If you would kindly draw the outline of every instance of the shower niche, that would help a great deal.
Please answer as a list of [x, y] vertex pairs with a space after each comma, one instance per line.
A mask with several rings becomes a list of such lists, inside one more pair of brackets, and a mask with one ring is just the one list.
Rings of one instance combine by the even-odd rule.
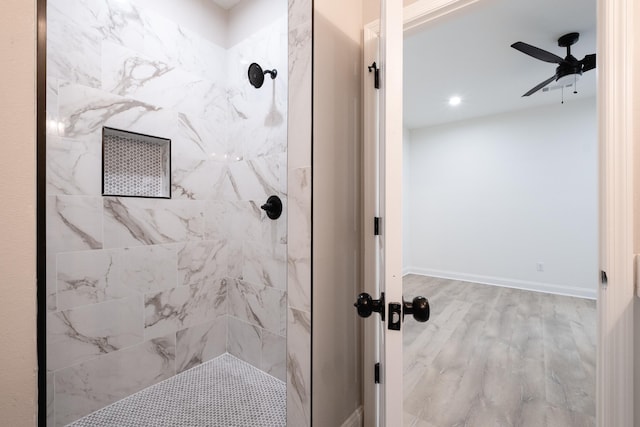
[[171, 198], [171, 140], [107, 127], [103, 127], [102, 134], [102, 196], [161, 198]]

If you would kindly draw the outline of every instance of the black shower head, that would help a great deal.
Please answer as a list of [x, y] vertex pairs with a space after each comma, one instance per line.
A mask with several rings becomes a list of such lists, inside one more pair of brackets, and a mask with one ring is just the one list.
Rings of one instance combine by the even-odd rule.
[[275, 79], [277, 75], [277, 70], [273, 69], [273, 70], [263, 70], [261, 66], [257, 63], [253, 63], [249, 66], [248, 73], [248, 78], [251, 84], [256, 88], [260, 88], [264, 82], [264, 77], [266, 73], [270, 74], [271, 78]]

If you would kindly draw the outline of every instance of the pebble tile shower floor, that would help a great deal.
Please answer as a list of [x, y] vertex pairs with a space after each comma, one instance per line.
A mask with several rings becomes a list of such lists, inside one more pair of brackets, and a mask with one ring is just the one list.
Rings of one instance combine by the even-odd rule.
[[89, 415], [69, 425], [73, 427], [132, 427], [155, 426], [206, 427], [267, 427], [286, 426], [286, 388], [283, 382], [230, 355], [226, 354], [141, 391]]

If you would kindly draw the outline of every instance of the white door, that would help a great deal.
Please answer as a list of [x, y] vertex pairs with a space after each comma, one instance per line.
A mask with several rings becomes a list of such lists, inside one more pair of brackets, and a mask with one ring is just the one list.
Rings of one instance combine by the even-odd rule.
[[[403, 3], [398, 0], [382, 0], [379, 38], [375, 31], [365, 28], [365, 59], [369, 72], [365, 79], [364, 93], [365, 113], [377, 126], [365, 126], [364, 180], [365, 184], [365, 274], [365, 294], [361, 295], [356, 303], [360, 315], [368, 318], [365, 322], [364, 379], [365, 385], [364, 408], [364, 426], [394, 427], [403, 425], [403, 367], [402, 354], [403, 346], [402, 331], [403, 313], [416, 312], [415, 316], [423, 321], [428, 317], [428, 304], [425, 299], [416, 299], [415, 304], [403, 302], [402, 291], [402, 123]], [[378, 384], [375, 375], [377, 363], [379, 367]], [[378, 218], [378, 226], [374, 226], [374, 218]], [[377, 81], [379, 88], [373, 87]]]

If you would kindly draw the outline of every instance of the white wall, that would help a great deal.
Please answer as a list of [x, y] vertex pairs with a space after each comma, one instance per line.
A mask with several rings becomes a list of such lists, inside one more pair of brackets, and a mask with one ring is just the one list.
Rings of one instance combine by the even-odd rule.
[[[597, 278], [597, 124], [595, 98], [482, 118], [411, 131], [409, 218], [409, 263], [406, 267], [412, 272], [587, 297], [595, 297]], [[536, 263], [544, 263], [544, 272], [536, 271]]]
[[0, 281], [0, 301], [4, 302], [0, 315], [0, 411], [2, 419], [1, 424], [9, 426], [34, 426], [36, 422], [37, 395], [36, 390], [36, 286], [35, 175], [35, 76], [36, 42], [35, 1], [10, 0], [4, 2], [0, 16], [0, 55], [2, 62], [0, 69], [1, 92], [3, 101], [0, 107], [0, 139], [3, 143], [0, 159], [0, 193], [3, 199], [0, 208]]

